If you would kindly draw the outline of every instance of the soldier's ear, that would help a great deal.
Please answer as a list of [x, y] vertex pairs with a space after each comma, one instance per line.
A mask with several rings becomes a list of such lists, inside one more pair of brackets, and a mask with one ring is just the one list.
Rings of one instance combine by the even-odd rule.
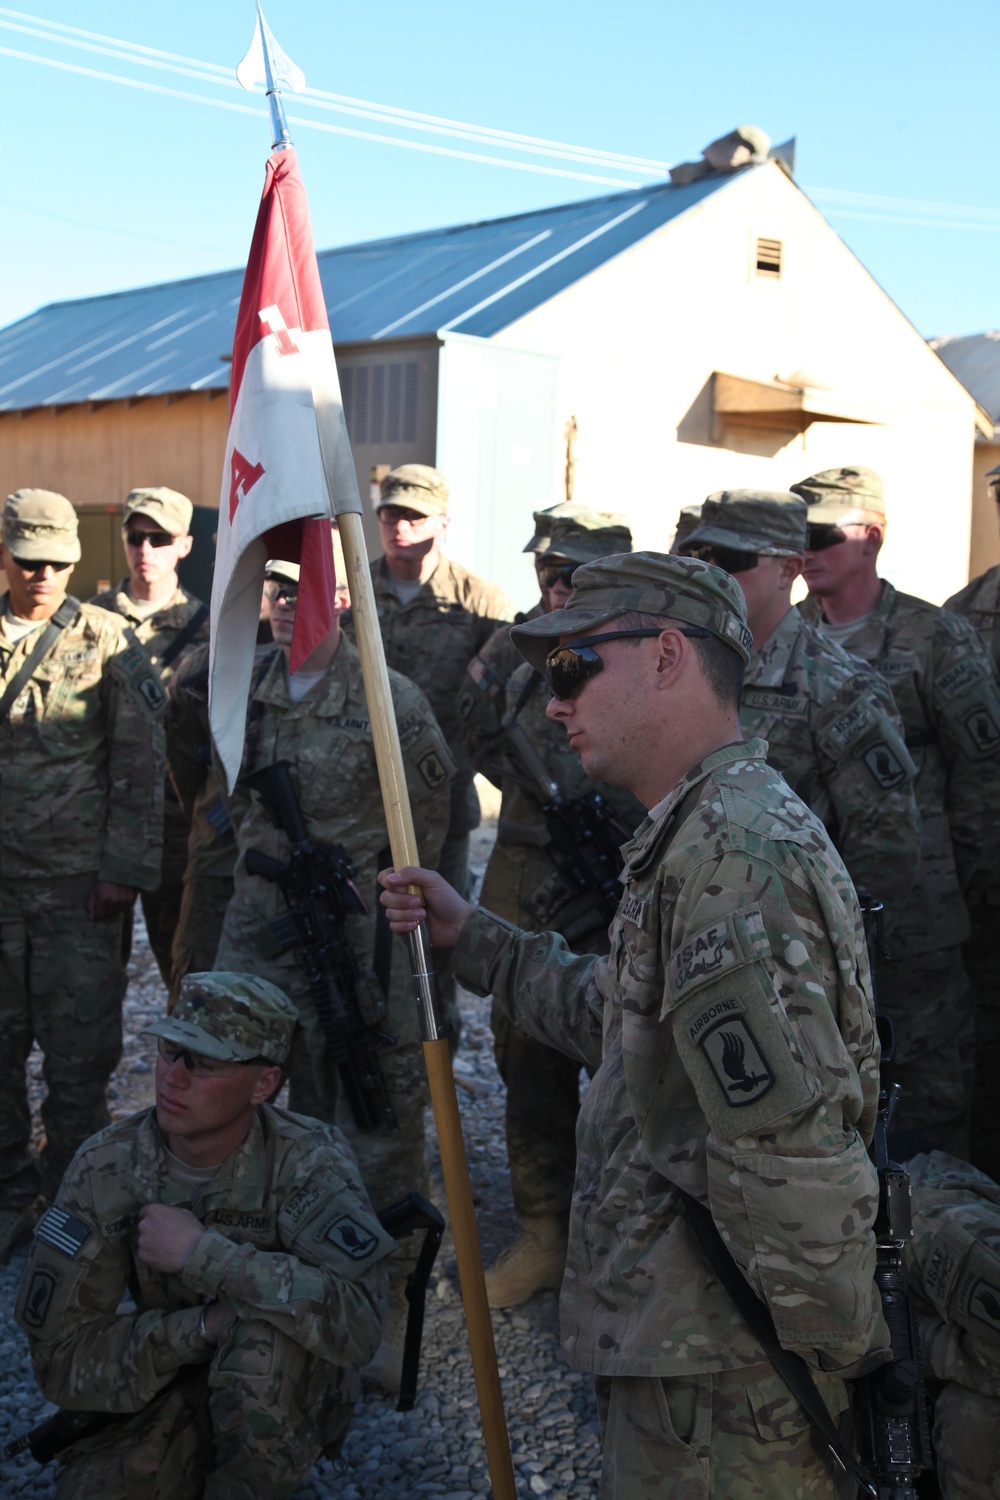
[[276, 1065], [268, 1065], [260, 1069], [255, 1086], [251, 1095], [250, 1103], [254, 1106], [264, 1103], [269, 1102], [278, 1091], [282, 1081], [282, 1069]]

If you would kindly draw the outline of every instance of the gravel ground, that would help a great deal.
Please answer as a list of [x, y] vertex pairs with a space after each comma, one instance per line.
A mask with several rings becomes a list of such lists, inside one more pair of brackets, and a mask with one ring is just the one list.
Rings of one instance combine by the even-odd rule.
[[[321, 1460], [295, 1500], [386, 1500], [403, 1495], [458, 1500], [489, 1494], [489, 1481], [451, 1237], [446, 1234], [429, 1291], [418, 1398], [413, 1412], [398, 1414], [392, 1401], [367, 1392], [357, 1410], [344, 1452], [335, 1463]], [[559, 1349], [556, 1293], [541, 1293], [524, 1307], [492, 1315], [519, 1500], [542, 1496], [557, 1500], [581, 1500], [596, 1493], [600, 1461], [595, 1404], [589, 1377], [567, 1369]], [[503, 1089], [493, 1058], [486, 1002], [463, 995], [464, 1034], [455, 1070], [485, 1264], [514, 1234], [514, 1220], [503, 1132]], [[139, 918], [125, 1006], [125, 1053], [108, 1091], [112, 1114], [118, 1118], [152, 1103], [151, 1043], [140, 1035], [142, 1027], [162, 1012], [166, 997]], [[50, 1412], [34, 1384], [24, 1339], [11, 1316], [24, 1257], [22, 1251], [0, 1270], [0, 1443]], [[54, 1496], [56, 1467], [41, 1469], [25, 1456], [0, 1466], [0, 1500], [13, 1495]], [[433, 1197], [448, 1217], [432, 1123], [428, 1114], [428, 1139], [433, 1142]], [[488, 822], [478, 835], [472, 861], [482, 870], [496, 825]], [[36, 1100], [41, 1091], [38, 1053], [30, 1063]]]

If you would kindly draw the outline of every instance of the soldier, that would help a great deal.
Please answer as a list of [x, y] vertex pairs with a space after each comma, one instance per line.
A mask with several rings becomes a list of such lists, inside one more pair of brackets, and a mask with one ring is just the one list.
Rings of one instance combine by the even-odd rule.
[[[103, 611], [66, 595], [73, 564], [80, 558], [76, 511], [67, 499], [46, 490], [19, 490], [5, 501], [0, 559], [9, 587], [0, 604], [0, 1078], [0, 1262], [27, 1232], [41, 1211], [35, 1198], [50, 1199], [80, 1142], [108, 1121], [104, 1090], [121, 1053], [121, 1003], [127, 983], [121, 960], [122, 919], [140, 890], [155, 888], [159, 878], [164, 766], [163, 689], [142, 648]], [[30, 1152], [31, 1122], [24, 1067], [34, 1039], [42, 1050], [46, 1095], [41, 1109], [45, 1140], [37, 1161]]]
[[158, 1040], [155, 1106], [110, 1126], [84, 1144], [36, 1229], [15, 1312], [30, 1343], [34, 1372], [46, 1397], [60, 1405], [116, 1415], [113, 1425], [63, 1451], [58, 1500], [174, 1499], [185, 1495], [291, 1497], [321, 1452], [338, 1452], [358, 1394], [357, 1372], [378, 1344], [386, 1294], [383, 1260], [395, 1247], [372, 1213], [349, 1149], [338, 1131], [268, 1104], [279, 1086], [296, 1024], [296, 1009], [280, 989], [247, 975], [215, 972], [188, 976], [173, 1014], [148, 1029]]
[[702, 510], [702, 505], [698, 504], [683, 507], [679, 513], [674, 533], [669, 550], [672, 555], [684, 555], [684, 545], [690, 535], [699, 526]]
[[889, 932], [907, 904], [919, 861], [920, 825], [915, 796], [913, 764], [905, 747], [901, 722], [890, 691], [868, 665], [831, 643], [791, 605], [790, 590], [801, 569], [806, 537], [806, 502], [791, 493], [736, 489], [707, 497], [700, 526], [683, 543], [682, 553], [716, 564], [735, 577], [744, 594], [755, 649], [744, 680], [740, 719], [744, 733], [768, 741], [768, 761], [823, 821], [858, 889], [883, 901]]
[[[125, 502], [121, 533], [130, 575], [115, 588], [98, 594], [90, 602], [123, 617], [146, 649], [165, 685], [188, 651], [208, 639], [208, 607], [180, 585], [177, 570], [179, 562], [189, 555], [194, 541], [189, 532], [194, 508], [187, 497], [167, 487], [133, 488]], [[141, 898], [150, 944], [165, 984], [171, 981], [171, 950], [181, 906], [190, 824], [168, 779], [165, 791], [164, 843], [160, 886], [153, 892], [143, 892]]]
[[[443, 474], [425, 465], [407, 464], [392, 471], [383, 479], [376, 509], [384, 555], [372, 563], [372, 577], [388, 666], [410, 678], [425, 693], [458, 764], [451, 788], [451, 815], [439, 865], [443, 876], [465, 895], [470, 891], [469, 834], [480, 822], [479, 803], [455, 708], [467, 665], [502, 622], [512, 621], [514, 610], [503, 591], [445, 556], [441, 549], [448, 524], [449, 489]], [[459, 1024], [453, 981], [446, 958], [437, 966], [443, 1001], [448, 1012], [453, 1044], [457, 1044]], [[354, 627], [345, 622], [349, 635]]]
[[[965, 964], [975, 995], [975, 1076], [972, 1108], [971, 1161], [992, 1178], [1000, 1180], [1000, 1124], [995, 1103], [1000, 1092], [1000, 953], [998, 947], [1000, 928], [1000, 871], [995, 860], [986, 860], [968, 873], [964, 891], [973, 930], [963, 949]], [[945, 608], [968, 618], [976, 628], [1000, 676], [1000, 566], [994, 566], [946, 601]], [[984, 799], [981, 816], [993, 819], [993, 848], [997, 841], [996, 823], [1000, 816], [1000, 799]], [[987, 473], [1000, 516], [1000, 464]]]
[[917, 1302], [926, 1377], [937, 1383], [933, 1437], [942, 1500], [994, 1500], [1000, 1468], [1000, 1185], [967, 1163], [936, 1151], [914, 1157], [908, 1164], [912, 1188], [913, 1237], [906, 1246], [906, 1266]]
[[921, 863], [908, 907], [895, 924], [890, 961], [879, 974], [879, 1003], [895, 1025], [904, 1086], [901, 1128], [918, 1129], [937, 1146], [967, 1157], [974, 1040], [972, 991], [962, 963], [961, 945], [969, 935], [969, 920], [959, 881], [962, 871], [978, 871], [996, 852], [992, 837], [1000, 746], [1000, 700], [991, 664], [971, 625], [923, 600], [900, 592], [877, 575], [877, 562], [886, 526], [882, 479], [866, 467], [854, 466], [823, 471], [791, 487], [809, 505], [804, 577], [810, 593], [802, 612], [836, 643], [870, 663], [888, 681], [904, 724], [907, 747], [918, 769], [916, 788], [921, 821]]
[[[503, 735], [504, 722], [518, 725], [567, 800], [597, 793], [618, 825], [611, 838], [623, 843], [644, 816], [642, 806], [628, 793], [588, 779], [562, 730], [544, 714], [549, 695], [542, 675], [526, 664], [503, 625], [470, 665], [458, 709], [470, 761], [502, 791], [496, 845], [489, 859], [480, 900], [492, 911], [526, 929], [560, 931], [575, 952], [607, 953], [607, 918], [596, 890], [578, 891], [562, 872], [563, 854], [554, 846], [542, 810], [547, 796]], [[497, 1066], [506, 1087], [506, 1141], [519, 1235], [485, 1275], [491, 1307], [517, 1306], [541, 1289], [558, 1289], [563, 1274], [575, 1162], [575, 1133], [579, 1102], [579, 1063], [512, 1024], [495, 1001], [490, 1012]], [[524, 550], [533, 554], [541, 601], [522, 619], [532, 619], [562, 608], [571, 595], [573, 570], [582, 563], [631, 547], [631, 532], [625, 519], [567, 502], [534, 513], [536, 531]]]
[[[734, 1497], [853, 1496], [856, 1486], [835, 1473], [802, 1412], [730, 1301], [692, 1230], [692, 1214], [769, 1307], [781, 1345], [804, 1356], [835, 1423], [849, 1407], [848, 1376], [882, 1357], [888, 1341], [873, 1285], [876, 1176], [866, 1148], [875, 1121], [879, 1060], [863, 931], [853, 886], [822, 825], [769, 766], [762, 741], [740, 742], [740, 687], [751, 644], [741, 592], [726, 573], [695, 560], [637, 552], [582, 566], [565, 610], [514, 626], [514, 640], [550, 683], [549, 715], [562, 724], [587, 773], [626, 786], [650, 811], [625, 850], [624, 887], [607, 958], [572, 956], [560, 936], [528, 934], [459, 898], [433, 871], [408, 869], [381, 876], [393, 930], [404, 934], [427, 912], [434, 943], [455, 946], [456, 975], [478, 994], [493, 993], [515, 1023], [597, 1069], [579, 1111], [577, 1172], [561, 1308], [563, 1347], [572, 1366], [594, 1372], [604, 1444], [601, 1500], [634, 1500], [653, 1494]], [[422, 896], [405, 894], [406, 881], [422, 886]]]
[[[428, 1192], [424, 1145], [424, 1113], [428, 1092], [409, 970], [402, 952], [394, 952], [387, 926], [377, 920], [377, 871], [386, 861], [389, 845], [358, 651], [341, 633], [339, 612], [329, 634], [295, 674], [287, 672], [298, 591], [296, 566], [277, 560], [269, 564], [266, 584], [277, 651], [251, 690], [243, 775], [283, 760], [288, 761], [309, 836], [318, 843], [343, 846], [368, 912], [346, 917], [347, 935], [360, 969], [359, 988], [365, 1021], [379, 1026], [396, 1043], [379, 1054], [381, 1072], [400, 1126], [393, 1131], [381, 1123], [353, 1136], [361, 1173], [378, 1210], [414, 1189]], [[238, 845], [234, 895], [225, 916], [216, 967], [252, 972], [282, 986], [299, 1008], [302, 1030], [291, 1059], [289, 1105], [296, 1112], [332, 1122], [338, 1099], [338, 1079], [307, 979], [293, 950], [276, 957], [267, 924], [286, 911], [279, 886], [245, 869], [244, 854], [254, 848], [285, 864], [290, 856], [289, 840], [273, 823], [259, 797], [238, 782], [229, 805]], [[436, 861], [448, 825], [449, 789], [454, 763], [425, 697], [414, 685], [393, 671], [390, 678], [419, 847]], [[386, 1338], [366, 1376], [390, 1389], [398, 1389], [406, 1308], [403, 1291], [408, 1268], [402, 1256], [393, 1273]]]

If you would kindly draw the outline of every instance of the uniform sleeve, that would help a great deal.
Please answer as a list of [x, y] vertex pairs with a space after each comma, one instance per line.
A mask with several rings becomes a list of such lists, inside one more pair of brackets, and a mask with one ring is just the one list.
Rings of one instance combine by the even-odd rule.
[[236, 1244], [214, 1229], [205, 1231], [183, 1273], [183, 1283], [200, 1296], [226, 1301], [241, 1313], [265, 1319], [309, 1352], [336, 1365], [365, 1366], [373, 1356], [381, 1338], [387, 1283], [384, 1261], [396, 1244], [382, 1229], [367, 1203], [342, 1180], [322, 1172], [307, 1178], [287, 1196], [279, 1213], [278, 1230], [284, 1250], [264, 1251], [247, 1244]]
[[943, 757], [948, 768], [947, 811], [962, 891], [969, 892], [980, 879], [991, 881], [1000, 862], [1000, 694], [992, 661], [976, 631], [968, 622], [951, 615], [948, 634], [936, 652], [932, 700], [928, 710], [937, 733]]
[[493, 995], [511, 1021], [536, 1039], [587, 1066], [596, 1067], [601, 1062], [606, 959], [572, 954], [562, 937], [554, 933], [530, 934], [483, 909], [476, 910], [462, 927], [454, 953], [456, 975], [463, 984], [481, 996]]
[[916, 768], [906, 747], [903, 727], [889, 689], [872, 673], [862, 673], [845, 682], [827, 706], [815, 735], [823, 789], [830, 806], [819, 813], [829, 828], [855, 885], [883, 902], [889, 932], [895, 918], [904, 910], [918, 870], [920, 858], [920, 820], [915, 791]]
[[441, 729], [425, 696], [414, 684], [397, 679], [393, 686], [393, 696], [418, 849], [422, 863], [429, 868], [436, 867], [449, 823], [451, 800], [450, 787], [456, 772], [456, 766]]
[[165, 727], [168, 770], [177, 795], [189, 820], [211, 771], [211, 739], [207, 718], [207, 649], [201, 647], [187, 656], [171, 679], [167, 690], [168, 702]]
[[88, 1184], [89, 1163], [78, 1157], [66, 1174], [56, 1201], [38, 1224], [21, 1281], [15, 1311], [16, 1320], [29, 1339], [34, 1373], [46, 1398], [68, 1409], [132, 1413], [146, 1405], [181, 1366], [208, 1362], [215, 1350], [198, 1332], [201, 1307], [121, 1313], [117, 1310], [126, 1288], [126, 1264], [102, 1236]]
[[[847, 1372], [885, 1335], [874, 1287], [875, 1243], [872, 1229], [878, 1198], [877, 1176], [858, 1128], [877, 1083], [878, 1056], [859, 915], [847, 886], [833, 906], [838, 934], [799, 864], [786, 871], [740, 851], [705, 863], [682, 885], [671, 920], [663, 925], [660, 960], [662, 1051], [674, 1049], [707, 1124], [708, 1205], [731, 1254], [772, 1313], [780, 1341], [826, 1369]], [[648, 1097], [631, 1100], [650, 1161], [670, 1177], [671, 1162], [659, 1158], [655, 1124], [658, 1113], [678, 1106], [663, 1096], [660, 1067], [629, 1058], [630, 1047], [657, 1054], [650, 1026], [627, 1019], [625, 1077], [648, 1078]], [[644, 958], [641, 950], [626, 960], [641, 978]], [[628, 1012], [644, 1011], [641, 986]]]
[[502, 746], [497, 739], [504, 716], [507, 680], [523, 659], [509, 641], [509, 626], [504, 625], [495, 631], [469, 664], [457, 698], [456, 711], [467, 753], [474, 768], [500, 789], [504, 773], [504, 755]]
[[164, 721], [166, 694], [146, 653], [128, 630], [119, 635], [115, 632], [102, 684], [108, 723], [108, 764], [109, 802], [104, 844], [97, 878], [150, 891], [159, 885], [162, 847], [166, 764]]

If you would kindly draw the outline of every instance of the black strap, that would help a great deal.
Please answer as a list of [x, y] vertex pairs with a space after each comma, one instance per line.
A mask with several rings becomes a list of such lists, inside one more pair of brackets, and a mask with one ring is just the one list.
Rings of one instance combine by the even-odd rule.
[[871, 1478], [854, 1456], [843, 1447], [832, 1418], [805, 1362], [799, 1355], [784, 1348], [780, 1343], [769, 1308], [748, 1284], [725, 1244], [709, 1210], [685, 1191], [678, 1188], [692, 1226], [709, 1264], [754, 1336], [761, 1345], [769, 1361], [823, 1438], [831, 1455], [840, 1468], [851, 1473], [871, 1496], [877, 1497], [877, 1490]]
[[156, 664], [161, 671], [173, 664], [185, 647], [191, 642], [203, 623], [210, 613], [210, 607], [202, 603], [187, 623], [159, 657]]
[[41, 632], [32, 650], [0, 698], [0, 724], [5, 720], [24, 687], [31, 678], [43, 659], [53, 647], [61, 634], [74, 621], [81, 604], [74, 596], [67, 595]]

